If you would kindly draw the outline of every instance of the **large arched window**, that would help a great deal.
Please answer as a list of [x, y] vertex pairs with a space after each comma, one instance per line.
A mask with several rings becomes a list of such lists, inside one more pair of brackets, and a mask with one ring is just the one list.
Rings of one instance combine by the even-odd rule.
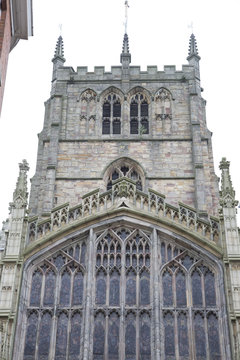
[[23, 321], [18, 322], [17, 333], [24, 338], [24, 347], [19, 351], [17, 347], [14, 359], [21, 360], [79, 360], [85, 358], [95, 360], [150, 360], [158, 357], [164, 360], [202, 360], [209, 359], [224, 360], [229, 358], [229, 344], [223, 284], [223, 278], [217, 258], [176, 234], [172, 236], [166, 231], [141, 220], [141, 226], [124, 216], [116, 222], [103, 222], [90, 230], [89, 235], [81, 240], [76, 239], [76, 233], [73, 238], [68, 239], [69, 243], [51, 254], [47, 253], [45, 258], [35, 262], [28, 271], [31, 272], [29, 287], [22, 290], [28, 296], [21, 304]]
[[109, 93], [104, 99], [102, 107], [102, 134], [121, 134], [121, 103], [120, 98], [117, 94], [113, 93]]
[[160, 296], [161, 300], [161, 318], [164, 325], [164, 359], [215, 359], [219, 360], [222, 359], [221, 355], [219, 335], [219, 306], [216, 295], [216, 276], [210, 265], [206, 264], [204, 260], [190, 254], [182, 248], [176, 246], [172, 243], [164, 241], [161, 244], [161, 270], [160, 274], [161, 292]]
[[132, 97], [130, 101], [130, 134], [138, 134], [142, 135], [145, 134], [149, 134], [149, 105], [145, 95], [139, 92], [133, 96]]
[[[86, 244], [76, 242], [73, 245], [47, 258], [35, 268], [32, 275], [30, 295], [28, 303], [27, 316], [27, 326], [23, 360], [49, 359], [51, 355], [55, 359], [61, 360], [66, 359], [79, 359], [81, 348], [82, 315], [84, 299], [85, 289], [86, 249]], [[49, 344], [55, 344], [53, 349]]]
[[141, 359], [135, 355], [140, 353], [142, 359], [151, 360], [151, 319], [152, 315], [151, 300], [152, 297], [151, 292], [150, 275], [151, 271], [151, 243], [149, 237], [141, 231], [128, 228], [116, 228], [103, 233], [98, 237], [96, 245], [95, 296], [95, 309], [93, 339], [93, 360], [106, 359], [116, 360], [120, 359], [120, 346], [123, 354], [121, 358], [128, 359]]

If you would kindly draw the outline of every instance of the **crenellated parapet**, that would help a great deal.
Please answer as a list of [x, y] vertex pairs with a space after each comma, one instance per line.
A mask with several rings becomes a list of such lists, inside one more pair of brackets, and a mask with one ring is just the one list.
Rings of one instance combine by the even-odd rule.
[[171, 225], [181, 226], [192, 233], [205, 238], [205, 240], [217, 245], [219, 244], [219, 220], [211, 216], [205, 219], [199, 217], [196, 210], [184, 204], [179, 203], [178, 208], [165, 202], [165, 196], [151, 189], [146, 193], [137, 189], [135, 182], [128, 178], [123, 177], [113, 182], [113, 187], [109, 191], [102, 193], [98, 189], [83, 196], [81, 203], [74, 207], [70, 208], [68, 203], [53, 209], [47, 218], [35, 217], [29, 219], [28, 243], [38, 240], [49, 234], [57, 231], [66, 225], [101, 214], [113, 212], [119, 208], [136, 211], [142, 214], [152, 216], [159, 220], [171, 221]]

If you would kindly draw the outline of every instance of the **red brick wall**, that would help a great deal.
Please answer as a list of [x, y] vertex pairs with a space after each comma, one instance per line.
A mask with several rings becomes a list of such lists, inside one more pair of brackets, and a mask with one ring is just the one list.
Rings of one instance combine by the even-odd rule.
[[0, 112], [1, 114], [2, 103], [4, 91], [5, 82], [7, 69], [8, 60], [8, 56], [10, 51], [11, 35], [11, 30], [10, 11], [10, 7], [9, 0], [2, 0], [2, 4], [1, 7], [2, 7], [0, 19], [0, 72], [1, 76], [0, 95]]

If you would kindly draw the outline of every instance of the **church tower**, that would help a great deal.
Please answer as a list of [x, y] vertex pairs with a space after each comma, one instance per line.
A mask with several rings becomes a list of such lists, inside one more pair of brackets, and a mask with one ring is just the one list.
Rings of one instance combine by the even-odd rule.
[[27, 210], [26, 174], [29, 168], [25, 160], [20, 165], [20, 174], [10, 207], [11, 214], [2, 234], [2, 264], [0, 308], [0, 317], [3, 325], [1, 341], [7, 359], [20, 360], [51, 359], [66, 360], [161, 360], [216, 360], [239, 359], [240, 283], [240, 250], [238, 229], [236, 223], [236, 200], [229, 173], [229, 162], [223, 159], [220, 166], [222, 171], [222, 187], [219, 195], [217, 178], [214, 171], [211, 136], [206, 124], [205, 101], [201, 95], [199, 57], [195, 36], [191, 34], [187, 61], [180, 72], [173, 66], [165, 66], [162, 72], [155, 66], [148, 66], [146, 72], [132, 65], [128, 34], [125, 32], [120, 60], [121, 65], [112, 67], [109, 73], [102, 67], [95, 67], [92, 73], [85, 67], [72, 68], [64, 66], [65, 61], [62, 36], [58, 38], [54, 56], [51, 95], [45, 104], [45, 115], [43, 129], [39, 136], [36, 172], [32, 179], [29, 205]]

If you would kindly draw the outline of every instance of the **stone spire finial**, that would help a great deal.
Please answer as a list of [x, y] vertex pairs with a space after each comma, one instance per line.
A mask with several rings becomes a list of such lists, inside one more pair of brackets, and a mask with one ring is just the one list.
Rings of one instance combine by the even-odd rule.
[[129, 39], [127, 33], [125, 33], [124, 36], [123, 42], [122, 51], [120, 59], [120, 61], [122, 64], [123, 68], [128, 68], [130, 63], [131, 63], [131, 54], [129, 52]]
[[15, 190], [13, 194], [13, 201], [10, 205], [10, 209], [13, 207], [18, 207], [18, 206], [22, 207], [27, 205], [28, 194], [27, 189], [27, 173], [29, 170], [29, 166], [26, 160], [23, 160], [19, 165], [19, 175], [17, 181]]
[[199, 54], [198, 56], [198, 51], [196, 39], [194, 34], [192, 33], [190, 37], [189, 44], [188, 56], [190, 56], [194, 55], [199, 57], [200, 60]]
[[64, 57], [64, 51], [63, 40], [62, 35], [60, 35], [57, 41], [56, 47], [55, 49], [54, 56], [52, 60], [53, 63], [59, 65], [57, 66], [62, 66], [65, 62], [66, 61]]
[[227, 158], [222, 158], [221, 162], [219, 167], [222, 172], [221, 175], [221, 189], [220, 193], [221, 201], [221, 205], [229, 207], [233, 207], [237, 206], [238, 202], [238, 201], [235, 200], [235, 192], [233, 187], [229, 170], [230, 164], [231, 163], [225, 159]]
[[63, 39], [61, 35], [60, 35], [57, 41], [57, 42], [56, 46], [53, 60], [58, 57], [59, 58], [61, 58], [65, 63], [64, 52], [64, 48]]

